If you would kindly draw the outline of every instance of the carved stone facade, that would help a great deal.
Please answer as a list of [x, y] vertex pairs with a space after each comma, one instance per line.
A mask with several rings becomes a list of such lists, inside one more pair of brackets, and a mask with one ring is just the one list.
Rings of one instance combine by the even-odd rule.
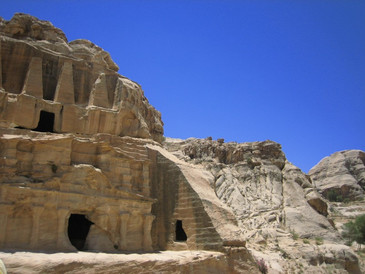
[[[211, 212], [219, 212], [222, 205], [207, 182], [212, 198], [207, 202], [202, 201], [204, 195], [196, 190], [182, 169], [161, 146], [163, 131], [160, 113], [149, 104], [139, 85], [117, 73], [118, 68], [105, 51], [86, 40], [78, 40], [68, 43], [63, 33], [49, 23], [24, 14], [16, 14], [11, 21], [0, 20], [0, 248], [5, 249], [65, 251], [80, 250], [93, 250], [109, 252], [196, 249], [220, 250], [239, 235], [229, 235], [237, 226], [233, 217], [227, 221], [228, 211], [222, 213], [230, 229], [220, 225]], [[237, 241], [239, 246], [245, 245], [243, 241]], [[195, 176], [197, 183], [200, 176]]]
[[[149, 164], [147, 150], [135, 144], [132, 139], [110, 140], [111, 136], [95, 136], [93, 140], [60, 135], [50, 138], [48, 134], [32, 133], [22, 134], [16, 129], [11, 130], [3, 129], [0, 133], [1, 160], [0, 177], [0, 209], [1, 227], [0, 246], [4, 248], [14, 248], [40, 250], [71, 250], [80, 249], [109, 251], [122, 250], [141, 250], [152, 251], [151, 228], [154, 217], [151, 213], [151, 205], [156, 201], [150, 197]], [[80, 229], [86, 225], [82, 218], [91, 222], [83, 235], [69, 230]], [[120, 142], [117, 148], [109, 146], [112, 141]], [[73, 214], [78, 218], [71, 224]]]
[[[17, 13], [12, 20], [0, 22], [0, 124], [4, 127], [19, 127], [34, 129], [41, 123], [43, 118], [42, 114], [47, 113], [52, 123], [52, 131], [60, 133], [72, 133], [87, 134], [106, 133], [119, 136], [128, 136], [151, 139], [161, 142], [163, 134], [163, 126], [160, 113], [149, 104], [140, 86], [136, 83], [117, 73], [118, 68], [111, 59], [108, 53], [90, 42], [85, 40], [78, 40], [68, 43], [66, 38], [62, 32], [46, 22], [40, 21], [33, 17]], [[40, 26], [39, 30], [49, 34], [41, 41], [30, 30], [35, 26]]]

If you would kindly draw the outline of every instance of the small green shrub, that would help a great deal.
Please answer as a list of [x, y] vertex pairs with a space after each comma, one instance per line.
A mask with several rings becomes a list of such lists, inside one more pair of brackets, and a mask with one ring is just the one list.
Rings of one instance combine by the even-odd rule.
[[294, 230], [291, 230], [290, 232], [292, 236], [293, 239], [296, 240], [300, 237], [299, 236]]
[[284, 259], [290, 259], [291, 257], [290, 256], [286, 251], [279, 247], [278, 249]]
[[355, 220], [349, 222], [344, 225], [344, 230], [342, 234], [342, 235], [346, 240], [346, 244], [351, 245], [355, 240], [360, 246], [360, 250], [361, 248], [361, 244], [365, 244], [365, 214], [364, 214], [355, 218]]
[[304, 238], [303, 241], [303, 243], [308, 244], [311, 242], [309, 240]]
[[315, 239], [316, 245], [322, 245], [323, 243], [323, 238], [319, 237], [316, 237]]
[[334, 202], [343, 202], [344, 200], [343, 196], [342, 195], [338, 193], [338, 191], [334, 189], [330, 189], [327, 193], [326, 196], [329, 201]]

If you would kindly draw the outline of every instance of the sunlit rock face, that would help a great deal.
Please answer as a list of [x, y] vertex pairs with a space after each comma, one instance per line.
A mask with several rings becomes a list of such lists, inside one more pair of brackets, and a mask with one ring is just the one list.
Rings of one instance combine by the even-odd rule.
[[109, 54], [88, 40], [76, 40], [68, 43], [65, 34], [50, 23], [25, 14], [16, 14], [9, 22], [1, 19], [0, 24], [0, 65], [0, 123], [3, 128], [19, 127], [64, 133], [94, 134], [99, 133], [106, 133], [119, 136], [128, 136], [149, 139], [161, 142], [163, 134], [163, 126], [160, 113], [149, 104], [140, 86], [136, 83], [117, 73], [119, 68], [112, 60]]
[[342, 201], [345, 199], [350, 200], [355, 199], [360, 200], [364, 197], [365, 183], [365, 152], [360, 150], [348, 150], [337, 152], [323, 159], [308, 172], [317, 189], [330, 200], [335, 200]]

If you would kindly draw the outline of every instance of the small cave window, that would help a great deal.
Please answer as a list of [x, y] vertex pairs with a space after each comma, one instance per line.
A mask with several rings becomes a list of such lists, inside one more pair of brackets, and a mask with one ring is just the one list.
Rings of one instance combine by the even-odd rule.
[[71, 243], [76, 248], [81, 251], [84, 250], [84, 247], [86, 239], [90, 229], [90, 226], [94, 224], [94, 223], [88, 220], [85, 216], [86, 215], [78, 214], [71, 214], [69, 218], [68, 225], [68, 236]]
[[45, 111], [41, 111], [38, 125], [35, 129], [33, 129], [34, 131], [45, 132], [54, 132], [54, 126], [55, 114], [50, 112]]
[[176, 222], [175, 233], [175, 237], [176, 241], [185, 242], [187, 240], [187, 236], [183, 228], [182, 221], [183, 220], [177, 220]]

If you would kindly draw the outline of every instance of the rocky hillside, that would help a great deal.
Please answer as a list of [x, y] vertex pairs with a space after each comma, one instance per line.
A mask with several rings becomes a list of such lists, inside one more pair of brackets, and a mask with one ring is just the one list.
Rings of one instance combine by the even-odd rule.
[[[305, 174], [287, 160], [279, 144], [272, 141], [245, 143], [224, 143], [223, 138], [213, 142], [212, 138], [202, 139], [189, 138], [185, 140], [166, 138], [164, 145], [166, 149], [184, 161], [201, 166], [213, 175], [211, 186], [219, 198], [232, 209], [244, 234], [251, 252], [258, 258], [263, 258], [268, 265], [271, 273], [291, 272], [302, 273], [328, 273], [335, 269], [340, 272], [360, 273], [358, 257], [351, 248], [345, 246], [339, 230], [333, 219], [333, 204], [319, 193], [320, 188], [313, 182], [311, 177]], [[344, 162], [357, 163], [348, 170], [354, 170], [361, 182], [363, 166], [357, 161], [348, 159]], [[353, 151], [344, 155], [355, 155]], [[313, 168], [319, 173], [321, 168]]]

